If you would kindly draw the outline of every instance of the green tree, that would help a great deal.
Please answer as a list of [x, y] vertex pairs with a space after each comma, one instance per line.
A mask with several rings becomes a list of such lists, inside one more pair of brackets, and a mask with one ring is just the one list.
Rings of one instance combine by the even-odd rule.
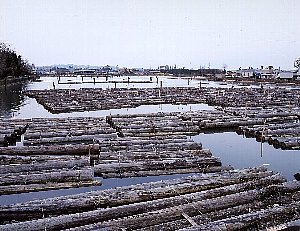
[[21, 56], [22, 55], [17, 55], [15, 51], [11, 49], [8, 45], [4, 43], [0, 43], [0, 78], [4, 78], [8, 76], [16, 76], [14, 77], [31, 74], [31, 67], [28, 62], [23, 60]]

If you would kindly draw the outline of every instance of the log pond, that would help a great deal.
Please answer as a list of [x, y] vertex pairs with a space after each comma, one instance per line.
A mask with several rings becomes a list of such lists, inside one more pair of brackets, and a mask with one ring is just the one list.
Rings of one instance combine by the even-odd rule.
[[[114, 82], [118, 83], [117, 87], [133, 88], [138, 87], [144, 88], [159, 87], [161, 82], [167, 87], [189, 87], [191, 86], [198, 87], [201, 81], [203, 87], [219, 87], [224, 88], [241, 87], [231, 82], [224, 84], [221, 82], [214, 82], [203, 79], [177, 78], [150, 76], [129, 76], [131, 82], [127, 83], [128, 77], [124, 76], [117, 78], [109, 78], [110, 81], [98, 81], [95, 85], [92, 78], [83, 78], [80, 76], [71, 77], [65, 76], [63, 77], [43, 77], [38, 81], [27, 83], [21, 83], [8, 87], [7, 92], [0, 87], [1, 100], [0, 109], [0, 118], [13, 118], [22, 119], [39, 117], [40, 118], [54, 118], [81, 117], [85, 116], [92, 117], [106, 116], [112, 114], [131, 114], [161, 112], [181, 112], [212, 109], [213, 111], [215, 107], [204, 104], [188, 104], [174, 105], [170, 104], [148, 105], [142, 105], [137, 107], [116, 109], [52, 114], [41, 105], [37, 103], [35, 99], [23, 95], [22, 92], [26, 90], [36, 90], [53, 89], [53, 84], [58, 89], [102, 88], [115, 88]], [[204, 147], [212, 150], [215, 155], [219, 156], [224, 164], [231, 165], [238, 168], [257, 166], [265, 164], [272, 170], [281, 172], [288, 180], [292, 180], [294, 173], [300, 171], [300, 151], [274, 149], [271, 145], [258, 143], [252, 138], [248, 139], [237, 135], [234, 131], [222, 133], [209, 133], [196, 135], [193, 139], [197, 142], [202, 142]], [[254, 85], [248, 85], [254, 88], [261, 86], [258, 84]], [[260, 149], [263, 145], [263, 150]]]
[[[202, 78], [179, 78], [160, 76], [127, 76], [104, 78], [74, 76], [54, 77], [48, 76], [34, 82], [11, 86], [4, 90], [0, 86], [0, 118], [3, 125], [2, 132], [3, 144], [10, 147], [0, 149], [5, 157], [1, 161], [17, 165], [22, 161], [22, 168], [36, 171], [33, 177], [26, 175], [20, 170], [0, 169], [5, 177], [0, 182], [0, 189], [5, 195], [0, 195], [1, 215], [4, 223], [3, 230], [18, 229], [30, 226], [34, 230], [46, 229], [45, 222], [49, 224], [48, 230], [82, 227], [77, 230], [103, 229], [108, 230], [128, 227], [134, 229], [144, 230], [142, 225], [149, 222], [149, 230], [169, 230], [168, 227], [187, 228], [202, 224], [201, 231], [210, 228], [204, 219], [217, 220], [208, 224], [214, 227], [221, 227], [225, 218], [230, 214], [238, 219], [245, 219], [238, 216], [239, 211], [244, 211], [247, 222], [235, 229], [260, 226], [256, 222], [258, 216], [267, 223], [273, 214], [290, 214], [270, 223], [271, 226], [299, 218], [293, 215], [299, 208], [298, 198], [300, 185], [294, 182], [294, 174], [300, 171], [300, 143], [297, 137], [299, 118], [298, 91], [289, 86], [263, 84], [266, 89], [277, 89], [273, 96], [258, 83], [248, 84], [242, 92], [246, 101], [247, 107], [240, 106], [246, 102], [237, 97], [241, 84], [233, 82], [220, 83], [206, 80]], [[122, 96], [114, 102], [114, 97], [107, 99], [111, 104], [101, 110], [94, 97], [88, 97], [93, 103], [86, 108], [86, 100], [79, 100], [71, 89], [80, 90], [86, 97], [94, 88], [98, 98], [105, 97], [113, 92]], [[69, 97], [73, 99], [59, 108], [50, 98], [58, 92], [62, 98]], [[36, 214], [34, 203], [43, 203], [51, 209], [41, 216]], [[64, 202], [71, 200], [80, 203], [79, 197], [86, 198], [82, 208], [76, 209]], [[52, 209], [53, 203], [50, 198], [63, 202], [61, 213]], [[252, 102], [255, 95], [259, 98], [266, 96], [267, 102], [258, 101], [263, 107]], [[193, 212], [196, 208], [202, 208], [207, 218], [200, 216]], [[65, 149], [69, 156], [63, 157], [52, 156], [54, 152], [63, 153]], [[106, 203], [95, 198], [105, 198], [110, 194], [113, 199]], [[111, 220], [110, 214], [122, 214], [119, 219]], [[10, 182], [20, 180], [16, 189], [10, 186]], [[7, 138], [10, 133], [16, 134], [17, 138], [12, 141]], [[192, 197], [206, 199], [208, 204], [203, 204]], [[84, 219], [85, 215], [97, 223], [93, 225]], [[150, 102], [143, 104], [141, 97], [150, 98]], [[54, 191], [52, 182], [62, 184]], [[45, 152], [45, 157], [37, 157], [38, 152]], [[267, 197], [276, 191], [272, 202]], [[17, 149], [12, 146], [23, 147], [23, 154]], [[36, 224], [32, 221], [22, 222], [31, 219], [39, 219]], [[235, 220], [229, 220], [228, 224], [234, 226]], [[161, 209], [152, 214], [151, 208]], [[76, 219], [74, 224], [69, 223], [68, 219]], [[173, 200], [179, 203], [170, 208]], [[20, 218], [20, 223], [9, 223]], [[126, 97], [130, 98], [130, 103], [126, 104]], [[67, 159], [72, 161], [73, 165], [69, 166]], [[134, 89], [134, 94], [129, 93], [129, 89]], [[283, 126], [290, 133], [284, 133]], [[31, 163], [42, 163], [37, 165], [33, 167]], [[292, 95], [297, 95], [297, 99], [292, 99]], [[219, 199], [224, 191], [224, 199]], [[269, 102], [274, 108], [266, 106]], [[169, 99], [178, 95], [178, 99]], [[17, 153], [19, 159], [13, 159]], [[174, 220], [168, 219], [168, 213]], [[13, 194], [17, 189], [20, 194]], [[264, 209], [267, 213], [259, 214]], [[73, 214], [78, 211], [78, 218]], [[290, 182], [286, 183], [282, 176]], [[127, 196], [126, 192], [134, 196]], [[225, 201], [224, 208], [221, 201]], [[14, 122], [9, 124], [8, 119]], [[39, 180], [42, 184], [36, 185]], [[234, 204], [236, 197], [238, 202]]]

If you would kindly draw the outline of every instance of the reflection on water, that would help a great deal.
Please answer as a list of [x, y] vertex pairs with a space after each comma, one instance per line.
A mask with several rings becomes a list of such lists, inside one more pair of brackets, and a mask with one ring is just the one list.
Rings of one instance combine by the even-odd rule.
[[20, 107], [23, 103], [24, 101], [24, 97], [21, 93], [24, 89], [26, 85], [25, 83], [18, 83], [16, 84], [7, 86], [6, 89], [4, 86], [0, 86], [0, 118], [6, 118], [11, 117], [11, 116], [14, 111], [18, 111]]
[[280, 173], [289, 180], [294, 180], [293, 174], [300, 171], [300, 150], [286, 150], [276, 149], [267, 143], [263, 143], [263, 151], [261, 154], [261, 143], [256, 141], [254, 138], [246, 138], [233, 132], [223, 132], [225, 133], [202, 134], [192, 137], [193, 140], [197, 142], [201, 142], [204, 148], [209, 148], [214, 156], [220, 157], [223, 165], [230, 165], [236, 168], [244, 168], [265, 165], [269, 169]]
[[110, 115], [119, 114], [131, 114], [163, 112], [182, 112], [198, 110], [214, 110], [213, 106], [209, 106], [206, 104], [197, 104], [175, 105], [170, 104], [150, 105], [142, 105], [135, 108], [126, 108], [118, 109], [102, 110], [92, 111], [78, 112], [64, 113], [56, 114], [52, 114], [43, 107], [42, 105], [38, 104], [36, 100], [31, 98], [25, 97], [24, 104], [20, 107], [18, 111], [14, 112], [12, 115], [13, 118], [21, 119], [34, 118], [56, 118], [79, 117], [102, 117]]

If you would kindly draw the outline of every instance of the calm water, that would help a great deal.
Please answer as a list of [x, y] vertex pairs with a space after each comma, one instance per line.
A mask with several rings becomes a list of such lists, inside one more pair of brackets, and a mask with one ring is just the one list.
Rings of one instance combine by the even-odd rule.
[[201, 142], [204, 148], [209, 148], [214, 156], [220, 157], [223, 165], [230, 165], [236, 168], [244, 168], [265, 165], [268, 169], [279, 172], [289, 180], [294, 180], [293, 176], [296, 172], [300, 172], [300, 150], [286, 150], [276, 149], [267, 143], [261, 143], [252, 138], [246, 138], [233, 132], [223, 132], [225, 133], [200, 134], [191, 138], [196, 142]]
[[[188, 111], [214, 109], [214, 108], [204, 104], [172, 105], [168, 104], [164, 105], [144, 105], [134, 108], [118, 109], [97, 111], [65, 113], [59, 114], [51, 114], [40, 105], [35, 100], [22, 95], [21, 92], [25, 89], [40, 89], [67, 88], [72, 88], [77, 89], [85, 87], [94, 88], [104, 88], [123, 87], [127, 88], [138, 87], [144, 88], [151, 87], [158, 87], [162, 84], [165, 87], [199, 87], [200, 80], [194, 79], [175, 79], [163, 77], [152, 77], [152, 82], [150, 82], [150, 77], [130, 77], [130, 81], [136, 81], [133, 83], [120, 83], [126, 81], [129, 77], [121, 77], [110, 79], [112, 81], [120, 81], [117, 84], [104, 82], [105, 78], [98, 79], [99, 83], [82, 83], [82, 77], [70, 78], [61, 78], [59, 82], [64, 84], [58, 84], [59, 79], [55, 77], [48, 77], [44, 78], [40, 81], [27, 84], [21, 84], [9, 87], [5, 91], [4, 87], [0, 87], [0, 117], [5, 118], [30, 118], [39, 117], [43, 118], [56, 117], [80, 117], [85, 116], [94, 117], [105, 116], [111, 114], [129, 114], [142, 113], [165, 112], [184, 112]], [[289, 180], [293, 180], [293, 174], [300, 171], [300, 151], [286, 151], [275, 149], [266, 143], [262, 144], [251, 138], [245, 138], [233, 132], [223, 132], [225, 133], [202, 134], [192, 137], [193, 141], [202, 143], [203, 147], [211, 150], [214, 156], [220, 157], [223, 165], [230, 165], [236, 168], [241, 168], [265, 165], [271, 170], [279, 172]], [[120, 186], [178, 177], [179, 175], [171, 176], [140, 177], [123, 179], [111, 179], [103, 180], [103, 186], [87, 187], [72, 189], [54, 190], [42, 192], [25, 193], [16, 195], [12, 195], [0, 196], [0, 204], [7, 204], [21, 202], [36, 199], [47, 198], [64, 195], [73, 194], [95, 190], [111, 188]], [[223, 84], [201, 80], [201, 87], [237, 87], [236, 85], [228, 84]], [[93, 81], [92, 79], [84, 78], [83, 82], [88, 81]]]

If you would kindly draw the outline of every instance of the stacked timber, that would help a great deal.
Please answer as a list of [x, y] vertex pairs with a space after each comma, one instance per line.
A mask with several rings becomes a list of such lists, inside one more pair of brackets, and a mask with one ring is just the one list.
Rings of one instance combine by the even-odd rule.
[[[58, 113], [76, 111], [81, 111], [102, 110], [119, 108], [136, 107], [145, 104], [166, 104], [164, 103], [175, 104], [200, 103], [205, 103], [205, 99], [200, 89], [194, 88], [177, 88], [174, 87], [170, 88], [151, 88], [143, 89], [133, 88], [129, 89], [125, 88], [103, 89], [82, 89], [78, 90], [68, 89], [60, 89], [43, 91], [31, 90], [26, 93], [29, 97], [33, 97], [48, 110], [53, 113]], [[189, 98], [185, 94], [189, 96], [194, 95], [193, 97]]]
[[[177, 134], [193, 135], [211, 130], [220, 130], [224, 129], [237, 130], [239, 133], [258, 138], [260, 140], [267, 140], [276, 147], [280, 147], [284, 149], [299, 149], [298, 133], [295, 128], [268, 135], [250, 135], [253, 129], [261, 128], [268, 124], [298, 123], [300, 112], [299, 107], [300, 101], [299, 97], [300, 93], [298, 89], [271, 88], [232, 88], [228, 89], [212, 88], [188, 88], [173, 87], [169, 88], [129, 89], [120, 88], [116, 89], [91, 89], [69, 90], [35, 91], [29, 91], [28, 95], [35, 98], [43, 105], [51, 111], [57, 113], [68, 111], [109, 109], [114, 108], [135, 107], [144, 104], [163, 104], [167, 103], [171, 104], [202, 103], [206, 102], [210, 105], [218, 106], [219, 111], [201, 112], [188, 112], [180, 116], [178, 113], [163, 113], [154, 117], [138, 121], [139, 116], [120, 117], [119, 120], [124, 120], [121, 125], [114, 125], [118, 123], [118, 118], [114, 116], [114, 124], [109, 117], [107, 120], [108, 124], [116, 130], [117, 134], [121, 137], [127, 136], [131, 137], [137, 134], [139, 136], [158, 136], [172, 133]], [[67, 137], [66, 132], [61, 134], [64, 138], [60, 138], [54, 142], [69, 143], [78, 143], [79, 141], [75, 139], [76, 133], [70, 134], [71, 138]], [[86, 134], [84, 142], [89, 143], [95, 142], [90, 137], [95, 135], [92, 130]], [[52, 132], [44, 134], [45, 140], [37, 141], [42, 143], [31, 143], [35, 145], [50, 143], [48, 139]], [[143, 127], [138, 123], [145, 123], [148, 125]], [[96, 137], [97, 140], [102, 140], [103, 137]], [[25, 141], [26, 146], [31, 144]], [[134, 132], [139, 128], [139, 133]], [[38, 132], [33, 135], [38, 137]]]
[[[267, 142], [272, 145], [276, 148], [287, 149], [300, 149], [300, 127], [299, 118], [297, 114], [293, 114], [285, 112], [280, 109], [271, 109], [259, 110], [252, 108], [247, 108], [247, 114], [253, 119], [264, 120], [260, 123], [243, 125], [238, 128], [236, 132], [247, 137], [251, 137], [256, 138], [257, 141], [262, 142]], [[236, 110], [237, 112], [243, 114], [242, 110]]]
[[90, 158], [89, 153], [99, 153], [99, 149], [88, 147], [84, 150], [81, 146], [79, 151], [74, 147], [53, 147], [45, 149], [41, 147], [4, 147], [0, 149], [0, 191], [1, 195], [35, 191], [59, 189], [64, 188], [81, 187], [86, 186], [99, 185], [100, 182], [94, 180], [94, 174], [93, 170], [90, 166]]
[[219, 106], [224, 108], [229, 107], [236, 107], [234, 108], [245, 107], [281, 108], [291, 112], [300, 105], [300, 89], [270, 88], [251, 88], [247, 87], [241, 88], [212, 88], [174, 87], [162, 88], [155, 88], [139, 89], [135, 88], [129, 89], [122, 88], [108, 89], [81, 89], [77, 90], [71, 89], [60, 89], [43, 91], [31, 90], [26, 93], [28, 96], [33, 97], [48, 110], [53, 113], [58, 113], [76, 111], [84, 111], [134, 107], [142, 105], [173, 104], [193, 104], [206, 103], [213, 106]]
[[100, 148], [94, 141], [96, 136], [98, 138], [103, 136], [109, 139], [110, 136], [115, 137], [114, 130], [106, 123], [104, 118], [70, 118], [62, 119], [58, 118], [48, 119], [41, 119], [37, 118], [25, 120], [6, 120], [7, 126], [15, 126], [24, 125], [26, 129], [22, 129], [24, 141], [18, 146], [0, 147], [0, 188], [1, 194], [8, 194], [35, 191], [98, 185], [101, 183], [94, 179], [94, 170], [91, 165], [99, 158]]
[[32, 201], [16, 204], [0, 206], [0, 215], [2, 224], [0, 230], [110, 230], [196, 230], [219, 230], [264, 229], [299, 220], [300, 202], [300, 183], [296, 181], [292, 182], [287, 182], [279, 175], [262, 168], [251, 168], [239, 170], [226, 170], [216, 173], [202, 173], [180, 178], [121, 187], [105, 190], [89, 192], [75, 195]]
[[99, 144], [101, 151], [98, 160], [95, 160], [95, 175], [105, 178], [159, 175], [180, 173], [209, 172], [220, 171], [227, 167], [221, 167], [221, 163], [219, 159], [212, 156], [209, 150], [203, 150], [201, 144], [197, 144], [192, 140], [187, 138], [187, 135], [197, 134], [199, 129], [193, 122], [188, 121], [184, 121], [180, 118], [178, 113], [155, 113], [151, 114], [117, 115], [106, 116], [107, 123], [118, 132], [120, 138], [113, 140], [102, 140]]
[[151, 114], [146, 114], [124, 115], [118, 115], [108, 116], [107, 120], [110, 125], [116, 129], [120, 133], [124, 136], [129, 137], [137, 136], [142, 137], [152, 137], [170, 135], [189, 135], [187, 136], [195, 135], [199, 133], [199, 129], [197, 125], [190, 121], [185, 121], [179, 117], [181, 115], [178, 113], [155, 113]]
[[26, 146], [43, 146], [62, 145], [93, 144], [97, 142], [97, 140], [106, 140], [115, 139], [117, 136], [115, 130], [108, 125], [104, 117], [96, 118], [86, 117], [70, 118], [58, 118], [44, 119], [36, 118], [32, 119], [28, 126], [26, 133], [24, 135], [24, 140], [23, 144]]

